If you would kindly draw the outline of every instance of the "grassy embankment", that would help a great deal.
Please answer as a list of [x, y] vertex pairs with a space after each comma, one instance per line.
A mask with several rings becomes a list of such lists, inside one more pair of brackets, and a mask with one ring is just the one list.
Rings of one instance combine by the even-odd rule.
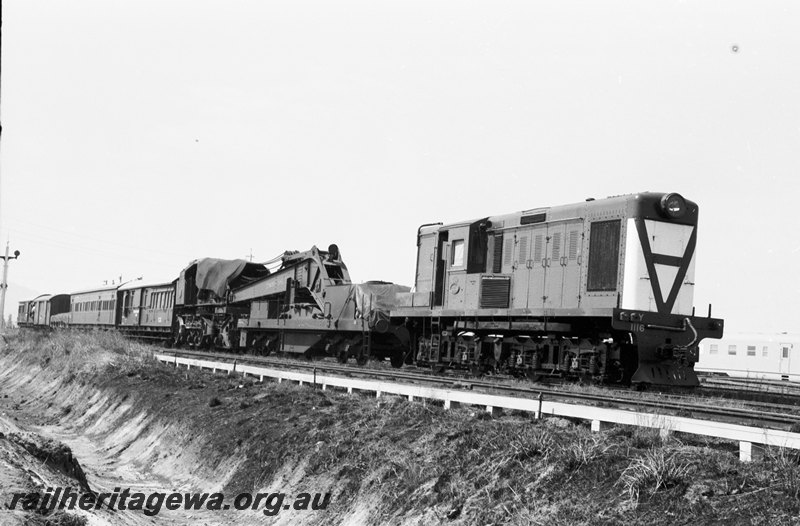
[[655, 431], [619, 427], [593, 435], [586, 424], [559, 419], [532, 420], [528, 415], [513, 413], [494, 419], [475, 407], [447, 411], [435, 404], [388, 397], [380, 399], [268, 382], [263, 384], [199, 371], [174, 370], [151, 359], [152, 350], [111, 334], [11, 337], [0, 358], [7, 369], [29, 376], [17, 389], [46, 385], [37, 400], [50, 408], [43, 415], [44, 423], [68, 426], [80, 423], [98, 440], [117, 441], [121, 450], [129, 452], [139, 469], [176, 479], [198, 491], [306, 491], [334, 493], [328, 510], [297, 516], [304, 522], [336, 524], [346, 520], [376, 524], [530, 524], [778, 524], [799, 520], [800, 470], [795, 454], [770, 450], [762, 462], [740, 463], [733, 445], [673, 434], [663, 441]]

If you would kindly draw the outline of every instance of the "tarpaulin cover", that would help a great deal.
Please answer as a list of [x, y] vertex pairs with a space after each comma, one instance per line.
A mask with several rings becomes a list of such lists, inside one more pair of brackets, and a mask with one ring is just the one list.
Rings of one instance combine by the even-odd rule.
[[353, 300], [355, 302], [356, 310], [363, 318], [368, 318], [373, 311], [387, 312], [396, 305], [397, 301], [396, 297], [398, 293], [406, 293], [410, 291], [410, 287], [389, 283], [367, 283], [354, 285], [352, 290]]
[[197, 289], [203, 289], [213, 291], [219, 298], [224, 295], [229, 282], [236, 278], [242, 271], [248, 263], [244, 260], [227, 260], [211, 258], [204, 258], [197, 261], [197, 271], [195, 281]]

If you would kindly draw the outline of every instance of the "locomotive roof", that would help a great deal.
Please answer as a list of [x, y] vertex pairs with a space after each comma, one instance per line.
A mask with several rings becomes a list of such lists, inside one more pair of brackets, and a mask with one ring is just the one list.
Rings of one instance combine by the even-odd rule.
[[[600, 199], [589, 198], [585, 201], [574, 203], [549, 207], [540, 207], [504, 214], [487, 216], [466, 221], [460, 221], [443, 225], [433, 225], [420, 227], [420, 232], [426, 232], [437, 231], [442, 228], [449, 228], [468, 225], [488, 218], [496, 226], [500, 228], [518, 226], [515, 221], [522, 217], [533, 216], [540, 213], [547, 214], [546, 222], [582, 217], [590, 210], [613, 209], [639, 202], [640, 206], [655, 205], [668, 193], [662, 192], [642, 192], [613, 196]], [[695, 212], [697, 208], [693, 202], [686, 200], [688, 204], [693, 205]]]

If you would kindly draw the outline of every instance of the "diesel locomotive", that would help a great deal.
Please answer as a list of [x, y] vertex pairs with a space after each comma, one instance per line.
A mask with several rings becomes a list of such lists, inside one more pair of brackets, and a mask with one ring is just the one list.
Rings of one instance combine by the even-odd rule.
[[[701, 339], [722, 337], [723, 319], [694, 315], [693, 297], [699, 206], [676, 193], [640, 193], [482, 218], [451, 224], [423, 224], [418, 230], [414, 289], [384, 282], [352, 283], [337, 246], [283, 254], [279, 259], [265, 264], [207, 258], [192, 262], [173, 282], [153, 285], [132, 284], [67, 295], [41, 297], [20, 304], [18, 323], [22, 326], [66, 326], [115, 328], [135, 336], [162, 339], [174, 345], [268, 354], [278, 352], [310, 356], [326, 355], [362, 363], [369, 358], [389, 359], [395, 368], [407, 364], [466, 368], [477, 374], [494, 371], [529, 377], [558, 376], [602, 382], [691, 386], [699, 384], [694, 369]], [[59, 307], [48, 307], [50, 300], [58, 297]]]
[[416, 342], [415, 361], [430, 364], [455, 363], [478, 369], [497, 368], [538, 376], [543, 375], [566, 375], [644, 384], [698, 385], [693, 368], [698, 356], [698, 343], [704, 338], [718, 338], [724, 329], [722, 319], [694, 316], [693, 298], [698, 206], [675, 193], [641, 193], [472, 220], [460, 223], [424, 225], [418, 230], [415, 292], [401, 296], [390, 318], [404, 321]]

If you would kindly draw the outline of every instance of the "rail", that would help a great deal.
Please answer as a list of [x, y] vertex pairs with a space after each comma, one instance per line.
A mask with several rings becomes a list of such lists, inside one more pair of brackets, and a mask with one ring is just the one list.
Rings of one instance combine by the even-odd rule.
[[741, 461], [751, 461], [754, 444], [766, 446], [800, 449], [800, 433], [669, 415], [584, 405], [548, 400], [541, 398], [517, 397], [461, 390], [340, 376], [276, 369], [233, 362], [221, 362], [156, 353], [155, 357], [162, 362], [217, 371], [224, 371], [230, 374], [237, 373], [259, 377], [262, 382], [264, 378], [275, 378], [280, 382], [284, 380], [319, 385], [324, 390], [331, 386], [345, 389], [350, 393], [357, 391], [375, 392], [378, 397], [387, 394], [403, 396], [410, 400], [425, 399], [442, 401], [446, 410], [459, 404], [479, 406], [494, 414], [503, 409], [532, 412], [537, 420], [547, 415], [587, 420], [591, 422], [591, 431], [600, 431], [612, 424], [617, 424], [659, 429], [662, 433], [680, 432], [735, 441], [739, 442], [739, 456]]

